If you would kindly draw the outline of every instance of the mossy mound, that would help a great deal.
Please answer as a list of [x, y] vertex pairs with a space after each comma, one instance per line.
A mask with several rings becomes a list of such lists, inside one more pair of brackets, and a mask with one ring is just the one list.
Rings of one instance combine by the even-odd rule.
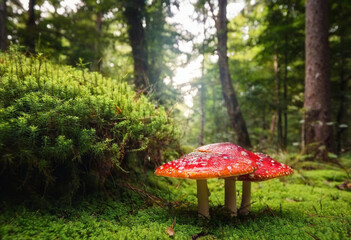
[[172, 144], [177, 143], [178, 131], [164, 109], [157, 107], [144, 96], [135, 93], [125, 81], [107, 78], [93, 72], [87, 72], [84, 68], [78, 69], [68, 66], [53, 64], [46, 60], [42, 56], [32, 57], [26, 57], [16, 52], [0, 54], [0, 192], [6, 192], [37, 193], [72, 197], [79, 189], [86, 190], [90, 187], [89, 183], [94, 182], [101, 187], [109, 176], [114, 175], [121, 169], [127, 166], [128, 152], [140, 152], [142, 157], [137, 160], [135, 167], [145, 166], [145, 163], [158, 163], [162, 158], [162, 151], [167, 150]]

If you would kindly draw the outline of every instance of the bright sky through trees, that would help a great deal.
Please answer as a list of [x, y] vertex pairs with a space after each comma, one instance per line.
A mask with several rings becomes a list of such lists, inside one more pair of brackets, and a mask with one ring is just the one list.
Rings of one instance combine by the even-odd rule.
[[[203, 24], [196, 20], [197, 14], [193, 6], [194, 0], [179, 0], [179, 9], [172, 4], [171, 9], [174, 15], [172, 18], [166, 19], [170, 23], [178, 25], [177, 30], [189, 32], [195, 36], [193, 41], [180, 41], [179, 44], [180, 50], [188, 54], [193, 54], [193, 47], [195, 43], [200, 43], [204, 40], [203, 31]], [[191, 91], [190, 81], [195, 78], [199, 77], [201, 74], [201, 69], [202, 56], [191, 56], [193, 57], [189, 63], [182, 67], [175, 68], [173, 80], [174, 87], [180, 87], [184, 98], [184, 102], [189, 108], [193, 108], [193, 96], [197, 94], [197, 89]], [[231, 19], [237, 15], [243, 8], [245, 4], [242, 0], [239, 0], [234, 2], [230, 2], [227, 7], [227, 15], [228, 19]], [[63, 14], [66, 8], [75, 10], [81, 1], [79, 0], [64, 0], [60, 2], [61, 8], [57, 9], [59, 14]], [[206, 27], [209, 34], [215, 34], [213, 19], [209, 18]], [[54, 12], [53, 8], [46, 0], [41, 7], [42, 12]], [[23, 6], [25, 10], [28, 10], [29, 0], [21, 0]], [[182, 63], [186, 61], [186, 55], [184, 54], [178, 57], [178, 62]], [[215, 55], [210, 58], [214, 61], [217, 61], [217, 56]], [[166, 84], [170, 82], [170, 79], [165, 79]]]
[[[64, 0], [60, 1], [61, 8], [58, 8], [57, 11], [59, 14], [63, 14], [65, 10], [65, 8], [76, 10], [78, 8], [76, 7], [81, 1], [79, 0]], [[42, 6], [41, 10], [46, 11], [53, 12], [54, 10], [54, 8], [46, 1], [45, 1]], [[25, 10], [28, 10], [29, 0], [20, 0], [21, 3]]]
[[[171, 11], [174, 13], [174, 17], [168, 19], [169, 22], [179, 24], [179, 27], [183, 30], [191, 32], [195, 37], [193, 42], [182, 41], [179, 43], [181, 51], [192, 54], [193, 50], [193, 44], [202, 42], [204, 38], [203, 33], [203, 24], [198, 22], [195, 18], [197, 17], [193, 4], [194, 0], [184, 0], [180, 2], [179, 9], [173, 6]], [[174, 85], [178, 86], [182, 85], [181, 89], [183, 93], [185, 103], [190, 109], [193, 105], [193, 96], [196, 96], [197, 90], [191, 91], [190, 80], [201, 76], [201, 68], [202, 56], [195, 56], [186, 66], [179, 68], [175, 69], [175, 73], [173, 80]], [[228, 19], [232, 19], [234, 17], [242, 10], [244, 6], [244, 2], [240, 0], [241, 1], [232, 2], [228, 4], [227, 11], [227, 15]], [[207, 22], [206, 30], [211, 34], [215, 34], [214, 24], [213, 20], [209, 18]], [[184, 56], [180, 56], [180, 61], [184, 61]], [[217, 62], [217, 56], [213, 56], [213, 60]], [[207, 28], [212, 26], [212, 33], [211, 28]], [[187, 113], [184, 114], [188, 115]]]

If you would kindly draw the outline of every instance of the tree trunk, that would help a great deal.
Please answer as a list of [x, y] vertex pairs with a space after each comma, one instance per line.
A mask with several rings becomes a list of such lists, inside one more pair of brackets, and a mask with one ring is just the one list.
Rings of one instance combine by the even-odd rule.
[[261, 120], [261, 125], [262, 123], [261, 127], [263, 131], [262, 132], [260, 138], [260, 144], [264, 150], [264, 148], [265, 148], [268, 137], [266, 132], [267, 128], [267, 124], [266, 111], [266, 106], [263, 107], [263, 108]]
[[27, 47], [28, 47], [29, 52], [34, 53], [35, 51], [35, 45], [37, 38], [36, 20], [35, 11], [36, 0], [29, 0], [28, 11], [28, 19], [26, 25], [26, 38], [25, 42]]
[[281, 87], [280, 70], [280, 66], [278, 57], [277, 52], [274, 56], [274, 71], [275, 75], [276, 91], [276, 102], [277, 122], [277, 141], [278, 149], [281, 150], [282, 148], [283, 137], [282, 133], [282, 117], [281, 98]]
[[306, 55], [305, 98], [304, 97], [305, 119], [304, 127], [305, 135], [306, 152], [315, 154], [315, 158], [328, 160], [328, 152], [332, 150], [332, 126], [328, 125], [331, 120], [330, 87], [329, 72], [329, 57], [328, 34], [328, 0], [306, 0], [306, 40], [305, 45]]
[[216, 22], [216, 26], [218, 42], [217, 50], [219, 59], [219, 63], [220, 77], [222, 87], [222, 91], [228, 114], [230, 119], [231, 124], [235, 131], [237, 136], [237, 141], [238, 145], [245, 147], [251, 147], [251, 143], [249, 137], [246, 125], [239, 106], [233, 86], [229, 70], [228, 60], [227, 53], [227, 21], [226, 14], [227, 0], [218, 0], [219, 5], [218, 16]]
[[287, 91], [288, 71], [288, 55], [287, 51], [288, 45], [288, 40], [287, 36], [285, 36], [285, 40], [284, 63], [284, 69], [283, 88], [283, 120], [284, 124], [283, 131], [282, 137], [283, 135], [282, 144], [282, 150], [286, 150], [287, 146], [288, 132], [288, 113], [287, 115], [288, 108]]
[[[289, 56], [288, 52], [289, 44], [288, 46], [290, 34], [285, 32], [284, 37], [284, 68], [283, 89], [283, 100], [282, 108], [283, 116], [283, 133], [282, 150], [286, 150], [288, 142], [288, 98], [287, 100], [288, 92], [287, 88], [288, 80], [288, 70]], [[287, 25], [291, 24], [290, 9], [292, 8], [292, 4], [290, 0], [286, 1], [287, 7], [287, 13], [285, 17], [286, 21], [285, 20], [286, 24]]]
[[202, 81], [200, 91], [200, 96], [201, 120], [200, 135], [199, 140], [199, 144], [200, 146], [204, 145], [204, 140], [205, 118], [206, 118], [205, 111], [205, 85]]
[[1, 0], [0, 5], [0, 49], [1, 51], [5, 51], [7, 48], [7, 36], [6, 29], [7, 15], [6, 0]]
[[[284, 69], [283, 90], [283, 119], [284, 123], [283, 134], [283, 142], [282, 146], [283, 150], [286, 150], [288, 141], [288, 101], [287, 97], [288, 93], [287, 94], [288, 70], [288, 61], [289, 63], [288, 56], [288, 40], [289, 34], [285, 32], [284, 37]], [[290, 15], [291, 3], [289, 0], [287, 3], [287, 14], [285, 18], [286, 20], [286, 25], [290, 24]]]
[[134, 0], [130, 1], [125, 1], [125, 7], [124, 14], [128, 26], [128, 30], [129, 40], [132, 48], [132, 52], [134, 63], [134, 82], [137, 90], [143, 90], [149, 86], [148, 77], [148, 60], [147, 51], [146, 38], [144, 29], [143, 22], [145, 11], [145, 0]]
[[269, 130], [269, 142], [271, 143], [273, 142], [274, 134], [276, 123], [277, 116], [277, 112], [274, 112], [274, 113], [271, 119], [271, 122]]
[[205, 127], [206, 111], [205, 112], [206, 106], [206, 92], [204, 80], [205, 68], [205, 50], [206, 30], [206, 19], [205, 14], [203, 14], [204, 18], [203, 20], [204, 30], [203, 28], [204, 39], [201, 50], [202, 52], [203, 58], [201, 68], [201, 73], [202, 79], [201, 77], [200, 95], [200, 99], [201, 119], [201, 124], [200, 131], [199, 144], [200, 146], [204, 145], [204, 131]]

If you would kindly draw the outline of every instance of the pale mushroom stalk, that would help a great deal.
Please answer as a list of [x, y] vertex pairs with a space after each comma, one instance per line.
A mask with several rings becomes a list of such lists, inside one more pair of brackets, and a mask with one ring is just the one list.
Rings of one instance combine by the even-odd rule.
[[248, 215], [250, 210], [251, 200], [251, 182], [249, 181], [243, 181], [242, 190], [242, 197], [241, 206], [239, 210], [240, 215]]
[[235, 177], [231, 177], [229, 178], [225, 178], [225, 207], [229, 212], [231, 217], [233, 217], [237, 216], [237, 212], [236, 195], [236, 179]]
[[202, 180], [196, 180], [197, 184], [197, 188], [198, 206], [198, 215], [204, 217], [208, 219], [210, 218], [209, 209], [209, 192], [206, 179]]
[[[225, 143], [219, 143], [211, 144], [199, 147], [194, 151], [205, 152], [210, 152], [230, 155], [236, 158], [236, 160], [249, 165], [255, 170], [258, 169], [257, 162], [260, 158], [253, 153], [239, 146], [232, 143], [227, 142]], [[231, 178], [225, 178], [225, 207], [229, 212], [231, 216], [237, 216], [236, 195], [236, 187], [235, 185], [237, 178]], [[246, 204], [249, 205], [250, 203]], [[250, 201], [250, 199], [247, 200]]]
[[259, 182], [279, 177], [287, 176], [293, 174], [293, 169], [286, 165], [278, 162], [273, 159], [267, 155], [260, 153], [254, 153], [260, 158], [257, 163], [259, 168], [254, 172], [249, 174], [239, 176], [238, 179], [239, 181], [243, 181], [243, 188], [241, 208], [240, 207], [239, 213], [242, 215], [248, 215], [250, 210], [251, 200], [251, 181]]
[[[209, 211], [209, 193], [207, 185], [207, 179], [216, 178], [225, 178], [247, 174], [254, 171], [253, 167], [240, 161], [237, 157], [224, 154], [201, 152], [194, 152], [183, 156], [179, 159], [166, 163], [156, 169], [155, 174], [159, 176], [197, 180], [198, 213], [202, 217], [210, 218]], [[231, 195], [235, 195], [235, 189], [231, 188]], [[235, 208], [236, 204], [234, 204]]]

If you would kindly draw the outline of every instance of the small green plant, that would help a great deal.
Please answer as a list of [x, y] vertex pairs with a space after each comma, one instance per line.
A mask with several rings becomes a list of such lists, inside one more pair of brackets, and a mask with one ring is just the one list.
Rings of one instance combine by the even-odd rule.
[[0, 191], [12, 190], [43, 194], [48, 193], [55, 195], [72, 197], [79, 189], [88, 190], [88, 179], [95, 178], [95, 182], [102, 186], [107, 178], [116, 170], [127, 167], [125, 160], [129, 152], [142, 152], [144, 157], [137, 161], [136, 167], [144, 166], [144, 159], [148, 158], [152, 162], [158, 162], [162, 156], [161, 152], [168, 149], [171, 144], [176, 143], [179, 135], [174, 123], [162, 108], [157, 108], [144, 96], [138, 96], [126, 82], [106, 78], [97, 73], [85, 71], [82, 60], [79, 71], [72, 67], [52, 64], [41, 55], [36, 57], [27, 58], [15, 51], [0, 55]]

